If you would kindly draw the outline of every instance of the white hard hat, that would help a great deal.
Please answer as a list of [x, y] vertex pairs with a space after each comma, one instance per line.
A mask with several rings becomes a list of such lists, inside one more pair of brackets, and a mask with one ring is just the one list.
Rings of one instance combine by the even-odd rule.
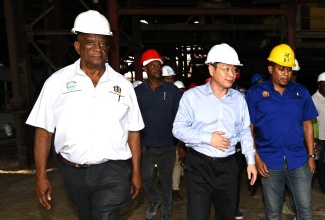
[[292, 71], [299, 71], [300, 69], [300, 67], [297, 59], [295, 59], [295, 65], [297, 66], [293, 67], [292, 66]]
[[317, 82], [324, 81], [325, 81], [325, 72], [321, 73], [318, 77]]
[[91, 34], [108, 35], [112, 36], [113, 35], [111, 31], [109, 23], [105, 16], [104, 16], [97, 11], [93, 10], [89, 10], [87, 11], [79, 14], [76, 18], [74, 24], [74, 26], [71, 31], [72, 33], [77, 34], [78, 32]]
[[185, 89], [184, 83], [181, 81], [178, 81], [174, 82], [174, 85], [178, 87], [180, 89]]
[[162, 67], [162, 76], [171, 76], [176, 75], [173, 69], [169, 66], [166, 65]]
[[134, 88], [141, 84], [143, 82], [138, 80], [136, 82], [135, 80], [132, 84]]
[[242, 66], [238, 58], [238, 54], [237, 53], [232, 47], [225, 43], [221, 43], [223, 44], [216, 45], [211, 48], [207, 56], [207, 60], [206, 60], [205, 64], [209, 65], [214, 63], [219, 62], [232, 65], [241, 66]]

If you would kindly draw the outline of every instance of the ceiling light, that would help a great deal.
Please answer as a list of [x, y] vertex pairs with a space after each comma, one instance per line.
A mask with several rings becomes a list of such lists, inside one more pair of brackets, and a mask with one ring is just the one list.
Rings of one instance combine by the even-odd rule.
[[140, 20], [141, 23], [147, 24], [149, 23], [145, 20]]

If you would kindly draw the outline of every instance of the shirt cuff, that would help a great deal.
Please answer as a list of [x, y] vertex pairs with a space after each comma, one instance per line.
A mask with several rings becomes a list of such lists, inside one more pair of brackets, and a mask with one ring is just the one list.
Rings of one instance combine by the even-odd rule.
[[200, 140], [201, 140], [201, 143], [210, 145], [212, 133], [210, 132], [202, 132]]
[[254, 155], [245, 155], [247, 164], [255, 164], [255, 159]]

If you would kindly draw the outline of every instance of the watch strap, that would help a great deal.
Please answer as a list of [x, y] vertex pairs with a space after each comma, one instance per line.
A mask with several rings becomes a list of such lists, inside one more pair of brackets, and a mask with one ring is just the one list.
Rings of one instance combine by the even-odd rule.
[[308, 158], [314, 158], [315, 160], [316, 156], [315, 154], [310, 154], [309, 153]]

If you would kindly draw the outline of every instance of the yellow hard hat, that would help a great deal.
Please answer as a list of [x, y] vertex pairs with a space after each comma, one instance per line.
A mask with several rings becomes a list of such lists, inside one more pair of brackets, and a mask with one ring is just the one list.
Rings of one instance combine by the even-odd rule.
[[282, 66], [291, 67], [296, 67], [295, 60], [295, 55], [293, 51], [289, 45], [285, 44], [281, 44], [273, 48], [268, 58], [266, 58], [270, 61]]

